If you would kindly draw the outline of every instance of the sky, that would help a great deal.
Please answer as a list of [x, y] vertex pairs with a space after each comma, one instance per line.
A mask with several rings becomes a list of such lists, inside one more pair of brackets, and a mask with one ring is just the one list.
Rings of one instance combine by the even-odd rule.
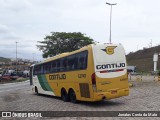
[[108, 2], [112, 3], [116, 3], [118, 4], [112, 7], [112, 43], [121, 43], [124, 47], [127, 55], [130, 52], [134, 52], [141, 49], [145, 47], [150, 47], [152, 42], [152, 46], [160, 45], [160, 8], [159, 10], [160, 0], [0, 0], [0, 57], [15, 58], [16, 56], [16, 40], [17, 42], [17, 54], [18, 58], [29, 59], [33, 60], [33, 58], [38, 61], [43, 60], [42, 56], [42, 52], [39, 51], [36, 46], [39, 43], [36, 41], [43, 41], [46, 35], [50, 35], [50, 32], [80, 32], [85, 34], [95, 40], [101, 43], [109, 43], [110, 17], [110, 6], [104, 3]]

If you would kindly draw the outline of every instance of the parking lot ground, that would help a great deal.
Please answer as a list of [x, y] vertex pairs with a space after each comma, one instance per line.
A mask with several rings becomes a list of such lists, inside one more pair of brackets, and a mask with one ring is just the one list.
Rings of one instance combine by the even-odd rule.
[[[63, 102], [60, 98], [51, 96], [44, 95], [40, 95], [38, 96], [33, 93], [32, 92], [28, 82], [15, 84], [16, 87], [14, 89], [14, 84], [9, 84], [12, 89], [6, 90], [7, 85], [0, 85], [0, 88], [4, 87], [6, 89], [5, 90], [0, 89], [0, 110], [3, 111], [107, 111], [156, 111], [160, 111], [160, 81], [155, 81], [151, 79], [147, 76], [143, 76], [143, 80], [138, 82], [135, 76], [130, 80], [129, 81], [133, 83], [134, 86], [130, 88], [130, 95], [128, 96], [123, 97], [110, 100], [107, 100], [99, 102], [79, 102], [75, 104], [68, 102]], [[102, 119], [111, 120], [118, 119], [122, 120], [124, 119], [128, 120], [132, 119], [135, 120], [139, 119], [144, 120], [156, 119], [158, 120], [160, 118], [148, 118], [150, 117], [145, 118], [139, 117], [141, 118], [133, 118], [129, 117], [125, 118], [123, 117], [119, 118], [115, 117], [108, 117], [106, 118], [100, 117], [97, 118], [101, 120]], [[89, 119], [97, 120], [96, 116], [92, 118], [82, 117], [65, 117], [65, 118], [66, 119], [73, 120], [77, 119], [79, 120], [83, 119], [88, 120]], [[55, 119], [62, 120], [65, 119], [63, 118], [59, 117]], [[53, 119], [55, 118], [40, 118], [43, 119]]]

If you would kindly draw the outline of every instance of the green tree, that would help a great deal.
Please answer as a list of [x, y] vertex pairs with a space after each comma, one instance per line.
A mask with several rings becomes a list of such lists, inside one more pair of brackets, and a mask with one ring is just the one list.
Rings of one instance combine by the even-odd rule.
[[47, 35], [44, 39], [44, 41], [39, 41], [37, 42], [41, 44], [36, 46], [38, 47], [38, 49], [43, 52], [43, 58], [45, 58], [57, 55], [58, 54], [66, 52], [70, 52], [78, 49], [84, 46], [95, 43], [95, 41], [89, 37], [86, 36], [86, 35], [79, 32], [68, 33], [64, 32], [51, 32], [51, 35]]

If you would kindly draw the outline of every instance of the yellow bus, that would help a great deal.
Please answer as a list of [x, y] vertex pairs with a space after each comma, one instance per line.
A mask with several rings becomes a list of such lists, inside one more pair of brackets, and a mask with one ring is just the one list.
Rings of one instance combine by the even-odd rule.
[[72, 52], [60, 54], [48, 59], [43, 62], [35, 64], [30, 67], [30, 83], [34, 92], [38, 94], [44, 94], [56, 96], [61, 97], [63, 101], [70, 101], [74, 103], [78, 100], [83, 101], [100, 101], [106, 99], [110, 99], [117, 98], [123, 96], [127, 96], [129, 93], [129, 86], [128, 82], [127, 69], [125, 53], [123, 46], [119, 44], [95, 44], [97, 45], [92, 44], [84, 47], [78, 50]]

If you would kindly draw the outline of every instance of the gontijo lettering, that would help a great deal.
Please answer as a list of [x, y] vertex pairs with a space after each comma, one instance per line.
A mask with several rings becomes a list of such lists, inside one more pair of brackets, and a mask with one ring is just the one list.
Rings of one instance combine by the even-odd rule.
[[64, 74], [55, 74], [53, 75], [49, 75], [49, 80], [57, 80], [66, 79], [66, 75]]
[[98, 65], [97, 64], [96, 69], [104, 69], [117, 68], [125, 67], [127, 65], [124, 63], [121, 63], [117, 64], [106, 64]]

